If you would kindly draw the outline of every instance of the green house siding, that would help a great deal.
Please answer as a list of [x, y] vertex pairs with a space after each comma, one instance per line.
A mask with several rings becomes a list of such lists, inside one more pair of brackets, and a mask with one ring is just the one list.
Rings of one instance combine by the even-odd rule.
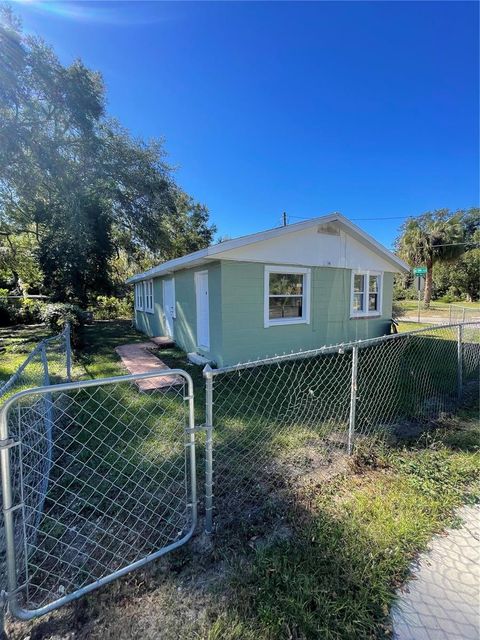
[[227, 262], [222, 261], [222, 274], [223, 360], [226, 365], [288, 352], [316, 348], [327, 345], [381, 335], [389, 333], [392, 300], [393, 274], [385, 273], [383, 278], [382, 317], [350, 319], [351, 270], [326, 267], [311, 267], [311, 286], [310, 323], [264, 327], [264, 263]]
[[162, 280], [158, 278], [153, 281], [154, 305], [154, 313], [149, 313], [142, 311], [135, 311], [135, 323], [138, 330], [150, 336], [157, 336], [165, 334], [162, 306], [163, 302], [163, 293]]
[[[197, 352], [216, 362], [221, 361], [222, 334], [220, 301], [221, 297], [221, 267], [219, 262], [201, 268], [179, 271], [174, 274], [175, 288], [175, 308], [176, 316], [173, 320], [174, 332], [174, 338], [177, 345], [187, 352]], [[210, 326], [210, 350], [199, 349], [197, 343], [195, 272], [208, 271], [209, 277], [209, 304]], [[154, 278], [154, 314], [139, 311], [135, 312], [136, 328], [150, 336], [166, 335], [166, 328], [163, 310], [163, 281], [165, 277]]]
[[[174, 321], [174, 338], [178, 345], [187, 352], [197, 352], [216, 362], [221, 358], [222, 341], [221, 310], [220, 306], [221, 294], [220, 288], [221, 278], [221, 270], [220, 263], [214, 263], [203, 267], [181, 271], [175, 273], [176, 317]], [[195, 272], [208, 271], [209, 293], [210, 339], [210, 349], [207, 351], [198, 347], [197, 336], [196, 301]]]
[[[264, 327], [264, 263], [218, 261], [199, 268], [177, 271], [174, 275], [175, 282], [176, 316], [174, 320], [174, 339], [181, 348], [188, 352], [197, 352], [209, 358], [219, 366], [229, 365], [292, 351], [318, 348], [322, 346], [383, 335], [389, 333], [392, 305], [393, 273], [383, 273], [382, 316], [374, 318], [350, 318], [351, 280], [351, 270], [327, 267], [311, 267], [311, 288], [310, 323]], [[207, 352], [197, 346], [195, 272], [208, 271], [209, 277], [210, 347]], [[136, 311], [136, 327], [148, 335], [165, 335], [162, 277], [154, 279], [154, 314]]]

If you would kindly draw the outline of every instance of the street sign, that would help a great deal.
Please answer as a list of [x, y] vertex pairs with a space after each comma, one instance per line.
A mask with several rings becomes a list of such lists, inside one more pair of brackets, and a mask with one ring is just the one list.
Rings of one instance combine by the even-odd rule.
[[425, 279], [423, 276], [419, 275], [415, 277], [415, 289], [419, 292], [424, 291], [425, 287]]
[[427, 273], [427, 267], [421, 266], [423, 267], [417, 267], [413, 268], [413, 272], [414, 276], [425, 276]]

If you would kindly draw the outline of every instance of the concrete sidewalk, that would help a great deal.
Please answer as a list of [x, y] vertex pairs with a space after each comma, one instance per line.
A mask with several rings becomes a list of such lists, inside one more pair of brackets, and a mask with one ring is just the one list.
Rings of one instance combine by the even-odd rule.
[[457, 514], [464, 522], [459, 529], [449, 529], [446, 534], [434, 536], [429, 552], [421, 555], [412, 569], [414, 576], [399, 593], [399, 599], [392, 611], [393, 634], [394, 640], [478, 640], [480, 636], [480, 505], [462, 507]]

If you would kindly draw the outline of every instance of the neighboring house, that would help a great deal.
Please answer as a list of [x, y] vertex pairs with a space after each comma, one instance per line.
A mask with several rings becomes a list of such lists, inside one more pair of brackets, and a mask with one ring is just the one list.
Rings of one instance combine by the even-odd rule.
[[332, 214], [306, 221], [226, 241], [164, 263], [129, 279], [128, 283], [135, 283], [135, 321], [138, 329], [151, 336], [163, 335], [172, 337], [178, 346], [188, 352], [199, 354], [220, 366], [228, 365], [288, 352], [317, 348], [326, 345], [388, 334], [391, 325], [393, 280], [395, 273], [408, 272], [408, 266], [367, 234], [340, 214]]

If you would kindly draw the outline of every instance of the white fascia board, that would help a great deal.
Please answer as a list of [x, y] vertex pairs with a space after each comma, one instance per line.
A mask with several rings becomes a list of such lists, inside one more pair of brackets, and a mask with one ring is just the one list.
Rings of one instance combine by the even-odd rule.
[[392, 252], [388, 250], [371, 236], [365, 232], [359, 227], [343, 216], [339, 215], [338, 217], [338, 221], [348, 233], [364, 244], [370, 247], [374, 251], [386, 259], [395, 264], [398, 269], [402, 272], [409, 273], [410, 269], [409, 265], [399, 258]]
[[131, 277], [126, 282], [130, 284], [142, 280], [167, 274], [183, 268], [204, 264], [209, 259], [220, 259], [224, 252], [244, 246], [288, 234], [321, 224], [338, 221], [348, 232], [395, 265], [400, 271], [409, 272], [410, 268], [401, 260], [370, 236], [339, 213], [333, 213], [290, 225], [280, 227], [257, 233], [251, 234], [217, 244], [179, 258], [165, 262], [149, 270]]

